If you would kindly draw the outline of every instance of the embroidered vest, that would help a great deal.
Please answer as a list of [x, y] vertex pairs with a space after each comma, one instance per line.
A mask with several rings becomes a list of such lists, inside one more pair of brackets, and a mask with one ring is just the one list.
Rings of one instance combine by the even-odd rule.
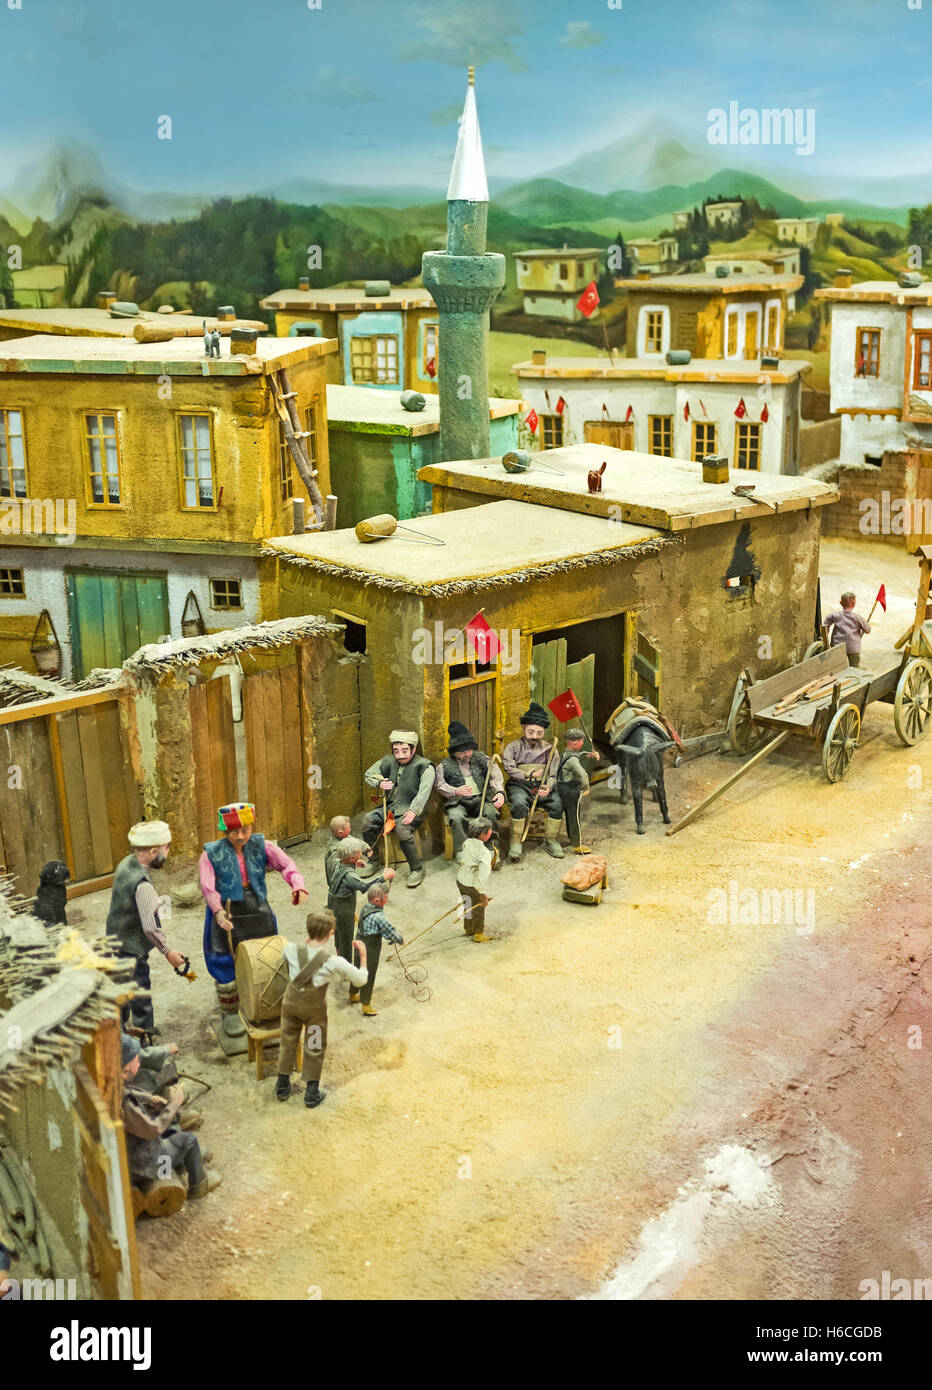
[[[231, 843], [225, 838], [207, 843], [204, 848], [215, 871], [216, 889], [223, 902], [230, 900], [238, 902], [243, 899], [243, 887], [238, 857]], [[267, 897], [265, 878], [266, 874], [265, 839], [261, 834], [254, 833], [245, 844], [243, 852], [249, 882], [259, 902], [265, 902]]]
[[[477, 787], [477, 794], [481, 793], [482, 787], [490, 759], [484, 754], [475, 751], [471, 756], [469, 762], [469, 768], [471, 776]], [[444, 759], [442, 764], [444, 777], [448, 784], [456, 787], [464, 785], [466, 780], [460, 763], [453, 756]]]

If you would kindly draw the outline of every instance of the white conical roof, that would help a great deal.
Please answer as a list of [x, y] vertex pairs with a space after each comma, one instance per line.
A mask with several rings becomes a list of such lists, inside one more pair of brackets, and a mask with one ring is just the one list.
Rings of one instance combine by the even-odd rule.
[[447, 196], [448, 201], [459, 200], [488, 203], [489, 197], [475, 97], [475, 88], [471, 69], [463, 113], [460, 119], [458, 141]]

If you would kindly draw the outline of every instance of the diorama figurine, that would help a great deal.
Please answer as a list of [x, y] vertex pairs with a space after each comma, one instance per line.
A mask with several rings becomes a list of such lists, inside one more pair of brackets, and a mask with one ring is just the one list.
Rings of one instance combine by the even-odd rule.
[[506, 788], [512, 819], [509, 858], [514, 861], [521, 859], [527, 819], [539, 804], [547, 811], [544, 849], [555, 858], [564, 858], [564, 851], [557, 838], [561, 827], [563, 804], [554, 786], [556, 745], [545, 742], [544, 735], [550, 724], [550, 714], [541, 705], [532, 701], [528, 710], [520, 716], [524, 736], [509, 743], [503, 751], [502, 760], [507, 777]]
[[860, 667], [862, 635], [871, 633], [870, 623], [855, 612], [856, 597], [853, 592], [847, 591], [840, 596], [841, 608], [828, 615], [824, 625], [831, 628], [830, 646], [834, 647], [843, 644], [846, 649], [849, 667]]

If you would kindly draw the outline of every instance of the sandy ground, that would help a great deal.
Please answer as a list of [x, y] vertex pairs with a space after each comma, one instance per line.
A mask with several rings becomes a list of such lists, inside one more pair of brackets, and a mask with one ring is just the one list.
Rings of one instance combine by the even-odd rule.
[[[169, 1220], [138, 1223], [143, 1295], [152, 1298], [566, 1298], [570, 1297], [857, 1298], [863, 1278], [932, 1276], [929, 1157], [932, 984], [928, 846], [932, 829], [932, 740], [908, 750], [895, 737], [890, 706], [874, 705], [846, 782], [826, 784], [815, 748], [795, 739], [679, 834], [669, 838], [651, 802], [645, 836], [635, 836], [632, 813], [605, 784], [595, 788], [584, 813], [588, 841], [609, 859], [609, 891], [598, 908], [562, 902], [559, 865], [537, 846], [493, 876], [488, 945], [476, 945], [446, 921], [410, 950], [409, 960], [427, 966], [433, 999], [417, 1003], [390, 953], [383, 954], [371, 1020], [332, 990], [324, 1106], [308, 1113], [298, 1091], [286, 1106], [274, 1099], [274, 1065], [261, 1085], [246, 1059], [225, 1060], [210, 1029], [215, 994], [200, 957], [201, 910], [175, 910], [170, 933], [202, 972], [191, 986], [153, 956], [155, 1007], [164, 1037], [182, 1046], [182, 1068], [210, 1080], [202, 1137], [224, 1172], [222, 1188]], [[864, 611], [885, 581], [891, 608], [864, 649], [866, 666], [908, 626], [915, 594], [916, 563], [897, 549], [829, 541], [823, 552], [823, 601], [827, 612], [844, 586], [856, 589]], [[453, 871], [434, 859], [419, 890], [408, 891], [400, 874], [389, 905], [391, 919], [409, 937], [456, 900]], [[674, 820], [735, 769], [733, 756], [714, 754], [669, 771], [666, 784]], [[779, 924], [753, 919], [756, 896], [771, 888], [796, 893], [799, 916]], [[295, 852], [314, 899], [323, 903], [321, 835]], [[271, 893], [282, 931], [297, 939], [301, 918], [277, 878]], [[88, 929], [103, 919], [105, 896], [75, 902]]]

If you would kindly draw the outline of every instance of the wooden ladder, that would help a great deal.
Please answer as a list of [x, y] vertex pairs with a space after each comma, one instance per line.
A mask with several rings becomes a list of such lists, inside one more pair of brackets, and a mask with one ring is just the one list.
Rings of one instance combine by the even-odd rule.
[[316, 481], [318, 474], [311, 462], [305, 441], [309, 436], [308, 431], [301, 430], [295, 401], [296, 393], [292, 389], [285, 369], [281, 368], [269, 377], [271, 393], [293, 461], [307, 490], [316, 520], [316, 525], [307, 529], [334, 530], [336, 525], [337, 497], [330, 495], [325, 500]]

